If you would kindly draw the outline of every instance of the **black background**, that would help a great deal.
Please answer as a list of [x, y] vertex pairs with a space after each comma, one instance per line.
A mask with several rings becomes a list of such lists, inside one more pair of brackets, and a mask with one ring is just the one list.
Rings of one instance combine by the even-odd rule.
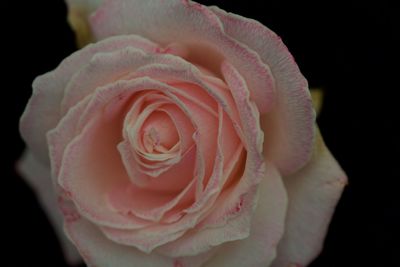
[[[400, 101], [398, 97], [399, 83], [399, 44], [400, 26], [398, 18], [400, 12], [390, 2], [378, 1], [368, 4], [364, 1], [349, 1], [345, 4], [309, 3], [291, 3], [283, 1], [199, 1], [205, 4], [214, 4], [226, 10], [258, 20], [279, 34], [294, 56], [311, 87], [321, 86], [326, 90], [326, 96], [322, 112], [318, 120], [325, 141], [348, 175], [349, 183], [338, 206], [330, 227], [322, 253], [310, 267], [373, 266], [399, 266], [400, 240], [396, 230], [400, 225], [399, 168], [400, 152], [399, 111]], [[3, 200], [2, 221], [10, 225], [2, 227], [2, 255], [0, 266], [66, 266], [54, 234], [32, 191], [14, 172], [14, 164], [24, 147], [18, 132], [18, 120], [31, 93], [31, 82], [38, 75], [55, 68], [60, 61], [75, 50], [73, 34], [66, 23], [66, 8], [62, 0], [47, 1], [27, 1], [2, 4], [2, 63], [1, 80], [2, 90], [0, 94], [2, 113], [2, 152], [3, 171], [2, 192]]]

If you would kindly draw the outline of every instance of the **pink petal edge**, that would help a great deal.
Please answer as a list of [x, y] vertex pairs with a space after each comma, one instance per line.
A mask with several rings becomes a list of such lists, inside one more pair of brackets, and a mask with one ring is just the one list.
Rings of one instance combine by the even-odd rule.
[[215, 71], [219, 71], [218, 62], [226, 58], [233, 62], [245, 79], [251, 89], [251, 93], [257, 104], [259, 110], [263, 113], [271, 109], [274, 101], [275, 89], [274, 80], [268, 66], [262, 62], [259, 56], [247, 46], [239, 42], [225, 33], [222, 23], [216, 15], [206, 7], [191, 1], [169, 0], [170, 1], [154, 0], [141, 1], [135, 0], [106, 0], [91, 17], [90, 21], [95, 37], [99, 40], [115, 35], [134, 34], [143, 36], [164, 46], [177, 42], [184, 46], [188, 46], [189, 55], [188, 60], [193, 63], [204, 61], [204, 52], [216, 54], [212, 57], [213, 63], [207, 62], [205, 68], [212, 69], [216, 65]]
[[47, 146], [46, 133], [50, 130], [54, 128], [68, 109], [60, 110], [60, 106], [64, 97], [64, 91], [73, 76], [78, 71], [85, 66], [96, 53], [116, 50], [128, 46], [137, 46], [138, 49], [147, 49], [150, 45], [150, 49], [155, 45], [142, 37], [132, 35], [128, 36], [118, 36], [93, 44], [86, 46], [84, 49], [78, 50], [62, 61], [56, 69], [47, 73], [37, 77], [33, 83], [33, 92], [20, 119], [20, 133], [29, 148], [36, 158], [48, 166], [49, 158]]
[[164, 267], [168, 266], [175, 267], [201, 267], [217, 251], [213, 251], [192, 257], [174, 258], [169, 258], [155, 253], [149, 254], [144, 253], [132, 247], [117, 244], [104, 236], [94, 224], [79, 216], [73, 206], [69, 206], [67, 211], [72, 219], [65, 221], [64, 228], [67, 235], [79, 251], [88, 267], [100, 267], [104, 266], [123, 267], [139, 266], [142, 267]]
[[265, 26], [258, 22], [238, 15], [226, 12], [214, 6], [210, 8], [219, 18], [224, 27], [226, 33], [233, 38], [241, 42], [257, 52], [263, 62], [269, 66], [276, 83], [276, 96], [273, 109], [268, 113], [262, 114], [261, 121], [265, 136], [264, 151], [266, 158], [275, 164], [283, 175], [287, 175], [295, 172], [307, 163], [312, 153], [312, 145], [314, 141], [314, 129], [315, 113], [312, 106], [310, 94], [308, 88], [307, 80], [302, 75], [294, 59], [282, 41], [281, 38]]

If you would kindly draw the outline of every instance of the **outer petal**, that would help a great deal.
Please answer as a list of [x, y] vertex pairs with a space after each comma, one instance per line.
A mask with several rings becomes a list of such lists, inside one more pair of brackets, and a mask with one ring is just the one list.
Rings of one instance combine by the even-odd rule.
[[121, 245], [119, 245], [108, 239], [101, 233], [97, 227], [88, 221], [78, 216], [76, 216], [74, 220], [68, 220], [65, 225], [66, 232], [72, 241], [78, 249], [89, 267], [146, 267], [183, 267], [199, 267], [212, 256], [212, 253], [204, 254], [193, 257], [189, 257], [176, 259], [165, 257], [154, 253], [148, 254], [142, 252], [132, 247]]
[[259, 186], [259, 195], [258, 204], [253, 217], [250, 236], [246, 239], [227, 243], [222, 245], [218, 253], [205, 267], [255, 267], [268, 266], [276, 256], [276, 246], [282, 236], [284, 229], [284, 224], [287, 202], [286, 192], [280, 176], [275, 167], [271, 164], [267, 164], [267, 172], [263, 180]]
[[302, 169], [297, 173], [289, 177], [285, 177], [284, 182], [288, 191], [289, 201], [289, 208], [286, 223], [286, 227], [284, 236], [278, 247], [278, 254], [277, 258], [274, 262], [273, 267], [289, 266], [289, 264], [297, 264], [301, 266], [306, 266], [318, 255], [322, 247], [327, 228], [337, 202], [347, 181], [345, 174], [324, 144], [321, 136], [318, 131], [314, 153], [310, 162]]
[[315, 117], [313, 109], [306, 79], [303, 77], [291, 54], [278, 36], [273, 32], [259, 22], [230, 13], [228, 13], [216, 7], [210, 7], [216, 15], [217, 14], [224, 27], [226, 33], [232, 37], [253, 49], [270, 68], [276, 83], [276, 102], [272, 111], [268, 114], [264, 114], [261, 118], [262, 125], [265, 135], [264, 151], [266, 158], [276, 164], [283, 175], [287, 175], [294, 172], [303, 166], [311, 156], [313, 139], [314, 135], [313, 128]]
[[76, 219], [78, 220], [66, 222], [65, 228], [68, 235], [80, 252], [88, 266], [92, 266], [107, 267], [105, 266], [122, 267], [138, 266], [145, 267], [156, 267], [173, 266], [172, 259], [156, 255], [150, 256], [134, 248], [117, 244], [107, 239], [97, 228], [97, 227], [88, 221], [82, 218]]
[[137, 36], [118, 36], [120, 37], [110, 38], [102, 42], [96, 43], [74, 53], [61, 62], [59, 66], [54, 70], [36, 78], [33, 84], [33, 93], [20, 120], [20, 130], [22, 137], [38, 160], [46, 164], [49, 164], [49, 155], [47, 147], [46, 133], [55, 127], [60, 120], [61, 116], [60, 105], [64, 96], [64, 90], [71, 78], [81, 67], [86, 65], [95, 54], [99, 52], [106, 52], [116, 50], [128, 46], [133, 46], [142, 49], [143, 43], [147, 41]]
[[49, 155], [50, 157], [51, 175], [54, 183], [57, 183], [56, 179], [58, 177], [62, 162], [64, 151], [66, 147], [74, 138], [80, 132], [77, 128], [77, 123], [81, 115], [84, 111], [87, 105], [90, 100], [90, 96], [80, 102], [70, 109], [64, 117], [63, 117], [55, 128], [47, 132], [47, 136]]
[[57, 200], [50, 174], [50, 170], [42, 164], [36, 160], [30, 151], [26, 151], [18, 163], [18, 169], [21, 175], [30, 185], [35, 191], [54, 228], [57, 235], [60, 241], [67, 261], [71, 264], [77, 264], [81, 262], [81, 258], [78, 252], [65, 235], [63, 229], [63, 217], [57, 205]]
[[170, 0], [166, 1], [158, 0], [106, 0], [93, 15], [90, 20], [95, 37], [100, 40], [114, 35], [131, 34], [138, 34], [166, 46], [172, 43], [179, 43], [182, 47], [189, 47], [186, 59], [193, 63], [204, 66], [218, 75], [220, 63], [226, 58], [237, 68], [248, 84], [255, 101], [261, 113], [266, 112], [271, 109], [274, 98], [274, 80], [267, 65], [264, 64], [255, 52], [225, 33], [222, 25], [218, 17], [206, 7], [188, 0]]

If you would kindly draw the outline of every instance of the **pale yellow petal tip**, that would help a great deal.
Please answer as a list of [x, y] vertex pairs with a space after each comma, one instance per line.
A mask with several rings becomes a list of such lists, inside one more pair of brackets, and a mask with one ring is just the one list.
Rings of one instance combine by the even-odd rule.
[[87, 12], [77, 8], [71, 8], [68, 13], [68, 21], [71, 27], [74, 31], [76, 36], [76, 43], [79, 49], [80, 48], [81, 48], [92, 42], [92, 34], [87, 20], [88, 16]]
[[314, 109], [315, 109], [317, 115], [319, 115], [322, 107], [324, 97], [324, 93], [322, 89], [320, 88], [311, 88], [310, 91], [312, 99]]

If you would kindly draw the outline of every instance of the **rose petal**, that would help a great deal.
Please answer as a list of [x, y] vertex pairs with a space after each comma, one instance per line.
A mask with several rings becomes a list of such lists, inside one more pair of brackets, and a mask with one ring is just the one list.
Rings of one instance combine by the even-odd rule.
[[[131, 148], [128, 142], [124, 141], [118, 145], [118, 149], [121, 155], [125, 168], [133, 183], [139, 187], [151, 189], [153, 191], [168, 193], [178, 192], [188, 185], [193, 178], [193, 172], [195, 164], [195, 152], [196, 154], [195, 146], [192, 146], [182, 157], [179, 162], [170, 166], [159, 175], [152, 178], [141, 172], [135, 158], [132, 154]], [[138, 177], [145, 180], [137, 182]], [[180, 175], [176, 175], [178, 172]]]
[[[140, 227], [143, 223], [133, 218], [125, 218], [106, 210], [104, 200], [100, 199], [104, 194], [106, 189], [110, 187], [110, 183], [117, 182], [127, 176], [118, 155], [111, 147], [116, 146], [121, 134], [118, 130], [122, 128], [122, 122], [118, 117], [121, 112], [121, 101], [124, 102], [135, 92], [146, 90], [159, 90], [172, 98], [177, 98], [170, 92], [174, 88], [148, 78], [139, 78], [132, 81], [120, 81], [97, 90], [80, 119], [79, 124], [86, 125], [85, 130], [68, 145], [64, 154], [62, 166], [60, 173], [59, 182], [65, 190], [73, 194], [73, 199], [82, 213], [89, 218], [99, 224], [121, 228], [126, 228], [130, 229]], [[95, 162], [97, 167], [91, 168], [87, 168]], [[116, 102], [117, 110], [110, 103]], [[104, 110], [105, 106], [110, 108]], [[94, 145], [95, 140], [98, 145]], [[119, 169], [121, 173], [116, 173]], [[93, 200], [98, 198], [98, 202]], [[87, 173], [90, 169], [91, 173]]]
[[114, 212], [106, 206], [106, 193], [113, 184], [123, 181], [128, 181], [128, 177], [122, 164], [116, 147], [121, 137], [120, 128], [122, 121], [114, 118], [107, 121], [103, 114], [97, 114], [87, 125], [82, 132], [69, 143], [65, 150], [62, 165], [58, 179], [61, 186], [65, 189], [79, 209], [81, 214], [94, 221], [101, 224], [123, 227], [134, 228], [139, 228], [144, 226], [149, 223], [137, 218], [124, 216]]
[[[150, 42], [141, 37], [130, 35], [132, 36], [120, 36], [111, 38], [86, 47], [74, 53], [61, 62], [59, 66], [54, 70], [36, 78], [33, 84], [33, 92], [31, 97], [28, 102], [24, 112], [20, 120], [20, 130], [22, 137], [37, 159], [46, 164], [50, 163], [47, 146], [46, 133], [55, 127], [61, 118], [60, 105], [64, 96], [64, 90], [73, 75], [83, 66], [85, 66], [96, 53], [111, 51], [128, 46], [138, 46], [137, 43]], [[77, 104], [77, 101], [72, 104]]]
[[[136, 230], [130, 231], [104, 228], [103, 231], [110, 239], [122, 244], [132, 245], [141, 250], [148, 253], [159, 246], [172, 241], [183, 235], [187, 228], [180, 229], [179, 231], [174, 230], [174, 225], [157, 227], [153, 228], [151, 227], [140, 230]], [[223, 112], [220, 107], [219, 112], [220, 116], [218, 126], [219, 124], [218, 133], [218, 142], [217, 146], [218, 148], [215, 168], [209, 182], [216, 185], [212, 186], [207, 184], [205, 193], [203, 194], [211, 197], [214, 193], [210, 193], [218, 187], [221, 189], [224, 183], [230, 176], [221, 172], [220, 168], [223, 168], [222, 162], [224, 158], [222, 150], [226, 150], [229, 151], [230, 147], [225, 147], [226, 143], [222, 142], [222, 137], [228, 127], [224, 126]], [[250, 215], [244, 217], [244, 221], [236, 220], [235, 226], [232, 222], [232, 227], [227, 230], [228, 232], [233, 233], [241, 227], [241, 225], [246, 223], [246, 221]], [[226, 240], [231, 240], [239, 238], [243, 238], [243, 235], [246, 235], [246, 227], [242, 227], [245, 229], [240, 232], [239, 237], [236, 235], [227, 236], [225, 231], [223, 235], [222, 241]], [[171, 208], [169, 202], [167, 205], [161, 209], [156, 209], [148, 211], [149, 212], [167, 211], [166, 208]], [[133, 195], [136, 197], [140, 194], [137, 193]], [[178, 203], [171, 202], [171, 204], [175, 205]], [[179, 256], [190, 256], [188, 255], [176, 255]], [[164, 232], [159, 230], [165, 228]], [[223, 137], [228, 138], [229, 134]], [[196, 182], [195, 178], [191, 183]], [[168, 233], [172, 228], [173, 232]], [[116, 197], [121, 194], [115, 194]], [[179, 222], [175, 223], [179, 226]], [[196, 254], [200, 254], [198, 250]], [[194, 206], [198, 205], [196, 202]], [[184, 190], [181, 194], [185, 193]], [[231, 166], [232, 169], [235, 166]], [[204, 250], [200, 252], [206, 252]]]
[[[269, 263], [275, 256], [275, 247], [283, 232], [283, 223], [286, 206], [286, 195], [279, 174], [272, 165], [267, 167], [268, 174], [263, 173], [265, 165], [262, 155], [260, 154], [262, 145], [262, 132], [259, 128], [257, 110], [249, 99], [249, 93], [245, 83], [233, 66], [226, 62], [222, 63], [222, 72], [227, 82], [230, 87], [238, 108], [246, 136], [248, 156], [244, 174], [227, 198], [224, 196], [215, 210], [217, 213], [212, 214], [202, 223], [204, 230], [184, 236], [176, 241], [164, 246], [160, 251], [168, 255], [192, 255], [206, 250], [213, 246], [219, 245], [227, 239], [230, 240], [241, 239], [246, 237], [251, 228], [249, 224], [252, 208], [255, 202], [255, 194], [249, 193], [252, 189], [254, 190], [259, 182], [263, 183], [262, 177], [267, 180], [272, 179], [269, 190], [275, 190], [273, 196], [269, 201], [273, 199], [284, 206], [272, 212], [271, 217], [266, 218], [272, 227], [266, 227], [265, 234], [259, 234], [256, 236], [263, 236], [267, 235], [267, 244], [263, 244], [259, 247], [263, 248], [267, 247], [267, 250], [259, 252], [265, 257], [257, 257], [251, 261], [247, 259], [250, 263], [255, 260], [260, 260]], [[248, 266], [247, 262], [239, 261], [238, 266]], [[223, 265], [220, 261], [216, 266]], [[260, 225], [265, 225], [262, 221]], [[222, 228], [216, 230], [218, 226]]]
[[[211, 220], [204, 223], [205, 227], [213, 227], [211, 223], [226, 221], [224, 217], [230, 214], [229, 210], [234, 209], [238, 202], [245, 200], [239, 198], [247, 193], [259, 183], [263, 176], [264, 160], [261, 154], [262, 144], [262, 132], [260, 128], [258, 117], [259, 115], [255, 106], [249, 99], [249, 92], [244, 81], [234, 67], [227, 62], [223, 62], [222, 67], [222, 73], [230, 88], [237, 107], [246, 138], [245, 142], [247, 153], [247, 157], [245, 169], [243, 176], [233, 190], [229, 197], [223, 197], [223, 201], [219, 201], [224, 204], [210, 214]], [[250, 228], [249, 221], [250, 214], [246, 213], [247, 209], [243, 209], [241, 216], [236, 217], [233, 221], [232, 228], [226, 227], [228, 231], [236, 232], [239, 235], [232, 234], [231, 236], [223, 234], [219, 241], [210, 239], [203, 240], [197, 247], [182, 245], [178, 245], [174, 247], [173, 243], [162, 251], [165, 253], [187, 255], [187, 253], [194, 253], [208, 249], [212, 246], [224, 241], [227, 238], [233, 240], [245, 237]], [[213, 203], [216, 199], [215, 194], [208, 192], [218, 192], [217, 197], [225, 181], [220, 175], [212, 178], [206, 188], [204, 195], [199, 199], [199, 204], [211, 197]], [[250, 194], [248, 201], [246, 197], [246, 207], [251, 207], [255, 200], [255, 194]], [[187, 239], [183, 238], [181, 244], [186, 244], [188, 240], [196, 240], [195, 233], [191, 238]], [[196, 202], [195, 205], [187, 210], [189, 212], [198, 211]], [[221, 149], [221, 142], [218, 142], [218, 148]]]
[[[174, 194], [161, 192], [154, 193], [154, 192], [135, 186], [129, 183], [123, 183], [116, 188], [107, 195], [111, 205], [119, 212], [127, 214], [133, 213], [137, 217], [147, 220], [159, 222], [165, 213], [173, 208], [180, 203], [183, 202], [193, 201], [195, 188], [195, 182], [193, 179], [184, 189], [179, 192]], [[126, 244], [130, 243], [128, 234], [125, 235], [126, 239], [119, 239], [119, 242], [126, 242]]]
[[[168, 244], [158, 250], [169, 256], [182, 256], [195, 255], [205, 251], [224, 242], [240, 239], [247, 237], [250, 227], [250, 220], [251, 214], [255, 201], [255, 192], [247, 194], [257, 186], [255, 186], [260, 180], [263, 166], [253, 162], [254, 158], [263, 158], [257, 153], [256, 142], [253, 142], [247, 146], [250, 147], [249, 154], [248, 163], [245, 168], [244, 174], [240, 173], [238, 178], [240, 180], [229, 193], [222, 194], [214, 205], [213, 210], [201, 224], [200, 230], [199, 225], [190, 233], [186, 233], [183, 237], [176, 241]], [[246, 101], [241, 103], [242, 118], [247, 120], [246, 125], [257, 129], [253, 123], [257, 117], [255, 113], [250, 114], [245, 111], [251, 106], [246, 97], [242, 98]], [[223, 178], [212, 178], [206, 188], [204, 195], [207, 196], [207, 191], [212, 190], [220, 191], [229, 175], [226, 174], [224, 169], [224, 174], [220, 174]], [[218, 146], [219, 150], [225, 149], [221, 137], [222, 130], [226, 122], [222, 119], [225, 117], [221, 115], [219, 128], [221, 128], [218, 140]], [[246, 88], [238, 80], [235, 85], [236, 94], [241, 95]], [[227, 69], [222, 71], [227, 77], [228, 83], [233, 82], [234, 74], [227, 73]], [[194, 206], [187, 210], [196, 210], [196, 202]], [[222, 153], [223, 157], [230, 154]], [[237, 212], [238, 202], [240, 207]], [[234, 132], [232, 128], [230, 132]], [[230, 162], [228, 160], [225, 164]]]
[[[116, 48], [110, 52], [98, 52], [78, 71], [72, 76], [65, 89], [64, 96], [61, 106], [61, 110], [64, 114], [70, 108], [82, 99], [93, 92], [96, 88], [123, 78], [124, 75], [128, 74], [144, 64], [148, 63], [149, 59], [143, 49], [138, 48], [135, 44], [128, 44], [121, 48]], [[145, 47], [150, 46], [145, 50], [155, 50], [157, 46], [149, 42], [149, 44]]]
[[[182, 85], [177, 84], [176, 81], [185, 84], [184, 82], [192, 85], [187, 88], [190, 90], [171, 90], [179, 99], [185, 98], [193, 103], [200, 102], [198, 101], [194, 101], [193, 97], [198, 97], [204, 101], [204, 103], [213, 103], [216, 102], [221, 107], [231, 120], [237, 135], [241, 138], [244, 143], [241, 123], [234, 99], [233, 98], [227, 85], [221, 80], [211, 76], [207, 76], [201, 73], [196, 67], [185, 61], [174, 60], [169, 63], [169, 65], [157, 64], [151, 64], [137, 70], [134, 76], [130, 77], [133, 79], [136, 76], [140, 77], [145, 76], [167, 83], [176, 88], [182, 89]], [[216, 117], [218, 117], [217, 113], [209, 108], [205, 108], [204, 105], [197, 105]], [[192, 95], [194, 90], [199, 90], [200, 87], [208, 96], [201, 95], [196, 93]]]
[[96, 226], [82, 218], [76, 219], [78, 220], [66, 222], [65, 228], [66, 232], [81, 254], [88, 266], [110, 266], [127, 267], [131, 266], [152, 267], [156, 267], [158, 266], [163, 267], [168, 265], [173, 266], [173, 259], [171, 259], [161, 256], [155, 254], [151, 256], [135, 249], [131, 247], [116, 244], [115, 242], [109, 240], [98, 230]]
[[288, 214], [286, 220], [286, 227], [284, 236], [278, 247], [278, 254], [273, 266], [275, 267], [288, 266], [291, 262], [304, 266], [308, 265], [321, 251], [325, 235], [336, 204], [347, 182], [346, 176], [323, 142], [321, 135], [317, 132], [317, 137], [313, 155], [311, 161], [297, 173], [283, 179], [288, 192], [289, 202]]
[[[135, 245], [139, 248], [147, 250], [151, 250], [156, 247], [162, 244], [176, 239], [183, 235], [187, 230], [194, 227], [199, 219], [212, 205], [213, 200], [209, 199], [216, 194], [210, 188], [206, 191], [210, 191], [204, 199], [203, 203], [197, 204], [197, 207], [204, 207], [201, 211], [197, 212], [193, 212], [183, 217], [179, 222], [175, 222], [169, 225], [156, 225], [148, 227], [145, 229], [137, 231], [130, 231], [131, 240], [135, 240]], [[213, 175], [217, 177], [220, 173], [222, 167], [220, 159], [216, 163], [215, 172]], [[211, 179], [218, 181], [216, 177]], [[112, 231], [108, 233], [113, 234]]]
[[30, 185], [35, 192], [41, 204], [49, 218], [61, 244], [66, 260], [71, 264], [77, 264], [81, 262], [81, 257], [76, 249], [64, 234], [63, 227], [63, 217], [57, 205], [57, 198], [55, 194], [55, 189], [50, 176], [50, 170], [35, 158], [29, 150], [26, 150], [20, 160], [19, 160], [17, 168], [21, 175]]
[[214, 205], [212, 214], [197, 225], [193, 230], [189, 231], [179, 239], [158, 248], [157, 251], [164, 255], [176, 257], [198, 255], [226, 242], [247, 238], [249, 235], [250, 229], [249, 225], [255, 204], [256, 186], [246, 194], [240, 196], [239, 201], [234, 206], [228, 205], [237, 199], [234, 190], [229, 190], [229, 193], [223, 193]]
[[[163, 59], [169, 62], [172, 66], [157, 68], [147, 69], [148, 71], [145, 76], [157, 78], [167, 76], [173, 80], [179, 80], [196, 84], [205, 89], [212, 97], [216, 101], [221, 104], [221, 105], [234, 122], [235, 129], [239, 128], [237, 120], [237, 116], [233, 101], [228, 91], [221, 90], [221, 88], [215, 87], [211, 87], [205, 83], [203, 83], [199, 77], [200, 72], [191, 65], [186, 62], [170, 56], [163, 56]], [[173, 93], [179, 94], [179, 89], [178, 92], [175, 88], [166, 86], [159, 83], [153, 82], [146, 85], [146, 79], [136, 79], [132, 81], [128, 81], [122, 80], [108, 88], [106, 86], [104, 92], [112, 88], [113, 95], [122, 94], [120, 90], [113, 87], [123, 87], [128, 86], [132, 87], [128, 91], [134, 87], [137, 88], [136, 82], [141, 90], [148, 89], [155, 89], [167, 92], [168, 95], [173, 98], [177, 96], [171, 95]], [[86, 125], [85, 121], [97, 112], [97, 108], [94, 108], [97, 104], [92, 104], [82, 116], [81, 125]], [[102, 102], [104, 102], [104, 96], [100, 93], [97, 98]], [[140, 81], [145, 83], [141, 85]], [[263, 159], [258, 160], [263, 162]], [[206, 201], [201, 202], [206, 204]], [[92, 102], [96, 103], [96, 101]]]
[[[189, 148], [193, 146], [193, 141], [192, 136], [194, 132], [193, 126], [185, 114], [177, 106], [173, 105], [163, 106], [161, 110], [168, 115], [174, 124], [179, 136], [179, 141], [175, 146], [166, 153], [170, 154], [174, 153], [176, 155], [168, 160], [156, 162], [154, 161], [146, 160], [137, 153], [133, 148], [131, 144], [133, 144], [137, 141], [132, 139], [133, 134], [130, 130], [136, 122], [143, 105], [151, 99], [153, 100], [157, 96], [158, 100], [163, 100], [172, 103], [174, 103], [171, 99], [159, 92], [155, 92], [151, 93], [144, 91], [136, 94], [136, 95], [132, 100], [132, 105], [129, 111], [125, 116], [123, 130], [124, 141], [118, 145], [125, 166], [132, 181], [137, 184], [146, 184], [150, 177], [145, 176], [157, 177], [169, 169], [183, 157], [187, 152]], [[176, 103], [178, 105], [181, 103]]]
[[80, 132], [77, 128], [77, 123], [80, 117], [86, 108], [90, 100], [90, 96], [81, 101], [69, 110], [67, 114], [63, 117], [55, 128], [47, 132], [47, 136], [49, 151], [52, 178], [56, 184], [57, 182], [56, 180], [59, 175], [65, 148], [73, 139]]
[[[146, 53], [143, 51], [151, 52], [156, 49], [154, 45], [146, 50], [137, 44], [138, 41], [135, 39], [136, 43], [128, 44], [122, 48], [116, 48], [111, 52], [101, 52], [97, 53], [76, 73], [71, 78], [65, 89], [65, 94], [61, 105], [61, 109], [63, 113], [67, 112], [70, 108], [82, 99], [93, 92], [97, 88], [119, 80], [131, 80], [135, 78], [146, 76], [152, 77], [154, 71], [150, 68], [153, 66], [163, 67], [169, 70], [174, 70], [179, 69], [180, 72], [192, 71], [190, 70], [196, 67], [185, 61], [181, 58], [167, 54], [162, 54]], [[177, 90], [180, 95], [190, 100], [211, 112], [209, 108], [195, 99], [198, 95], [197, 90], [191, 94], [190, 90]], [[177, 82], [175, 74], [167, 79], [170, 83]], [[136, 36], [130, 36], [131, 39]], [[99, 42], [101, 43], [107, 40]]]
[[[143, 79], [137, 79], [130, 81], [121, 80], [114, 84], [101, 88], [92, 100], [92, 102], [82, 116], [80, 121], [82, 125], [87, 124], [88, 119], [98, 112], [97, 110], [110, 98], [109, 94], [116, 96], [122, 96], [126, 92], [133, 92], [139, 90], [159, 90], [164, 93], [175, 99], [174, 101], [178, 103], [179, 101], [176, 96], [170, 93], [178, 91], [175, 88], [161, 84], [161, 83], [142, 78]], [[200, 122], [195, 124], [200, 124], [204, 126], [199, 131], [205, 132], [201, 135], [209, 138], [212, 131], [212, 124], [210, 120], [212, 117], [208, 112], [206, 113], [195, 105], [187, 103], [186, 104], [187, 108], [193, 109], [193, 112], [187, 111], [195, 121], [199, 121]], [[191, 80], [191, 76], [186, 72], [190, 69], [190, 65], [181, 63], [181, 71], [170, 76], [173, 77], [180, 77]], [[204, 142], [204, 145], [209, 153], [215, 149], [211, 142]], [[206, 160], [210, 162], [205, 168], [209, 170], [212, 165], [213, 157], [208, 157]], [[202, 117], [198, 115], [203, 113], [206, 114]], [[183, 70], [184, 72], [184, 76], [180, 75]], [[171, 66], [170, 70], [174, 70]], [[202, 146], [200, 144], [196, 147]]]
[[[230, 189], [225, 189], [215, 202], [211, 213], [191, 231], [178, 240], [165, 245], [157, 250], [168, 256], [189, 256], [204, 252], [227, 241], [231, 241], [246, 238], [250, 230], [250, 222], [253, 210], [256, 203], [256, 190], [258, 182], [263, 178], [265, 179], [264, 170], [264, 164], [260, 165], [253, 161], [257, 154], [259, 159], [261, 157], [256, 150], [255, 141], [248, 146], [253, 148], [248, 151], [247, 165], [240, 172], [241, 166], [240, 162], [230, 166], [231, 171], [223, 170], [225, 179], [230, 176], [226, 175], [225, 171], [229, 173], [235, 168], [239, 168], [233, 175], [237, 174], [233, 184]], [[253, 124], [256, 120], [256, 114], [246, 112], [250, 107], [250, 103], [239, 102], [241, 105], [242, 117], [247, 119], [248, 123], [243, 123], [249, 126], [256, 128]], [[241, 86], [239, 81], [236, 81], [236, 94], [241, 95], [245, 87]], [[224, 70], [223, 74], [232, 76], [228, 78], [228, 82], [233, 82], [233, 73], [228, 73], [228, 70]], [[222, 179], [215, 186], [215, 188], [221, 188], [224, 184], [226, 180]], [[239, 158], [242, 150], [239, 149], [236, 154]], [[223, 147], [221, 138], [219, 144]], [[223, 153], [224, 157], [229, 154]], [[232, 163], [227, 160], [227, 164]]]
[[[161, 100], [154, 103], [149, 103], [145, 106], [142, 109], [135, 120], [125, 128], [130, 144], [137, 154], [142, 158], [148, 162], [155, 162], [153, 163], [165, 162], [169, 160], [173, 160], [178, 155], [177, 151], [170, 153], [154, 153], [154, 151], [147, 151], [151, 148], [154, 149], [152, 145], [145, 142], [143, 135], [149, 134], [146, 128], [146, 124], [153, 119], [160, 116], [155, 115], [160, 114], [159, 109], [166, 105], [171, 104], [171, 101]], [[165, 134], [171, 133], [177, 133], [175, 129], [168, 129]], [[153, 128], [153, 131], [156, 127], [160, 127], [160, 123], [156, 123]], [[159, 141], [163, 137], [159, 136]], [[158, 138], [153, 136], [152, 138], [156, 139]], [[166, 117], [165, 113], [162, 114]], [[175, 140], [176, 145], [177, 140]], [[156, 142], [155, 140], [152, 142]]]
[[[137, 185], [150, 188], [153, 190], [160, 190], [164, 191], [182, 189], [189, 181], [178, 177], [171, 168], [175, 168], [175, 173], [177, 169], [184, 167], [181, 164], [186, 164], [183, 170], [192, 170], [190, 174], [181, 169], [181, 175], [184, 177], [188, 176], [192, 177], [194, 169], [190, 167], [191, 163], [187, 161], [188, 151], [194, 148], [192, 137], [194, 133], [194, 126], [185, 113], [178, 106], [182, 107], [183, 103], [179, 101], [168, 100], [174, 104], [165, 105], [159, 109], [169, 115], [176, 126], [180, 137], [179, 146], [175, 152], [176, 155], [168, 160], [156, 162], [147, 160], [146, 161], [133, 150], [132, 143], [125, 140], [118, 145], [125, 167], [132, 181]], [[135, 100], [135, 102], [125, 118], [124, 125], [124, 138], [129, 139], [128, 132], [129, 120], [133, 123], [137, 122], [136, 118], [138, 114], [134, 114], [138, 103], [141, 98]], [[170, 177], [175, 176], [176, 178]]]
[[160, 154], [171, 154], [167, 152], [169, 152], [172, 148], [176, 147], [176, 144], [179, 143], [179, 135], [175, 125], [170, 115], [161, 109], [163, 108], [160, 106], [157, 110], [148, 117], [142, 126], [143, 135], [142, 136], [141, 141], [145, 149], [148, 153], [152, 153], [157, 152]]
[[149, 254], [144, 253], [132, 247], [117, 244], [114, 242], [109, 240], [90, 222], [82, 218], [66, 222], [65, 228], [66, 232], [79, 251], [86, 263], [89, 267], [100, 266], [127, 267], [137, 266], [144, 267], [163, 267], [167, 266], [176, 267], [201, 267], [215, 252], [215, 251], [195, 256], [175, 259], [166, 257], [155, 253]]
[[243, 78], [234, 66], [227, 61], [222, 62], [221, 71], [230, 89], [238, 110], [244, 133], [246, 140], [245, 145], [253, 160], [255, 160], [254, 165], [264, 161], [261, 156], [262, 148], [262, 144], [264, 140], [264, 135], [259, 123], [260, 114], [253, 101], [250, 97], [248, 86]]
[[209, 7], [219, 18], [224, 27], [226, 33], [233, 38], [241, 42], [257, 52], [261, 59], [269, 66], [276, 83], [276, 102], [272, 111], [261, 116], [261, 121], [265, 136], [264, 151], [266, 158], [275, 164], [283, 175], [287, 175], [293, 173], [304, 165], [308, 161], [311, 156], [314, 131], [313, 127], [315, 119], [315, 113], [313, 109], [306, 79], [302, 75], [291, 54], [281, 40], [279, 36], [257, 21], [226, 12], [216, 7]]
[[[251, 93], [262, 113], [271, 109], [274, 98], [274, 80], [267, 65], [263, 63], [255, 52], [226, 34], [218, 17], [206, 7], [191, 1], [172, 0], [168, 1], [154, 0], [140, 1], [122, 0], [104, 1], [90, 19], [95, 37], [99, 40], [115, 35], [130, 34], [137, 34], [150, 39], [165, 46], [169, 44], [178, 42], [182, 45], [188, 47], [189, 54], [187, 58], [190, 62], [198, 64], [219, 73], [219, 65], [224, 58], [228, 58], [238, 69], [245, 79], [251, 89]], [[205, 53], [209, 56], [204, 57]]]
[[251, 222], [250, 236], [242, 240], [230, 242], [222, 245], [216, 255], [206, 266], [209, 267], [232, 267], [255, 266], [268, 266], [276, 256], [276, 247], [283, 234], [285, 217], [287, 204], [287, 195], [279, 173], [272, 164], [267, 164], [265, 176], [259, 186], [259, 196], [258, 203]]

